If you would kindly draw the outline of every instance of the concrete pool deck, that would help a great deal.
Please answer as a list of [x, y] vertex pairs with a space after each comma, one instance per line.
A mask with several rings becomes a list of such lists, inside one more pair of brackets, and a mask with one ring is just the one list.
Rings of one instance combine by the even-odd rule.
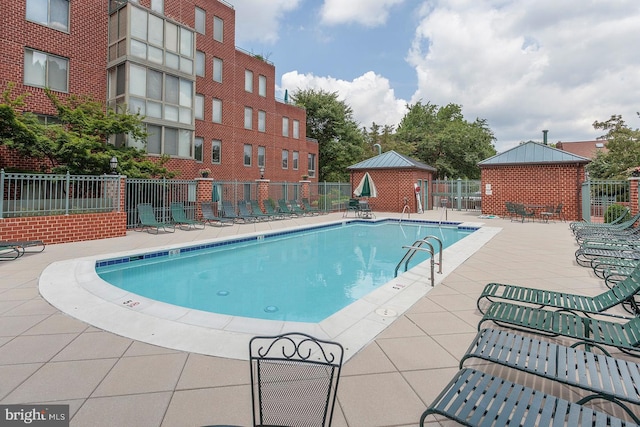
[[[190, 426], [224, 424], [251, 425], [251, 398], [248, 362], [164, 348], [104, 331], [60, 312], [40, 296], [38, 288], [39, 277], [45, 268], [54, 262], [104, 254], [189, 243], [201, 240], [341, 219], [341, 213], [323, 216], [227, 227], [208, 227], [202, 231], [177, 231], [172, 234], [152, 235], [133, 231], [120, 238], [48, 246], [43, 253], [26, 255], [19, 260], [0, 262], [0, 404], [39, 403], [70, 404], [72, 426]], [[446, 276], [443, 280], [348, 361], [342, 371], [333, 426], [417, 426], [420, 415], [458, 370], [458, 363], [475, 334], [480, 315], [475, 305], [476, 298], [486, 283], [495, 281], [595, 295], [607, 288], [589, 269], [577, 266], [574, 255], [577, 246], [566, 223], [523, 223], [500, 219], [480, 219], [477, 212], [448, 211], [448, 221], [479, 222], [503, 229]], [[488, 365], [484, 369], [572, 400], [580, 393], [574, 389]], [[430, 211], [412, 217], [439, 221], [441, 212]], [[608, 412], [624, 415], [608, 404], [601, 404]]]

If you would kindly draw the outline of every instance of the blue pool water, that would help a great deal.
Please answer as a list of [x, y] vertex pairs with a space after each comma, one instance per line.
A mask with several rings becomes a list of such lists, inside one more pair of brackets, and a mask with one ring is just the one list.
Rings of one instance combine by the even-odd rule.
[[[148, 298], [184, 307], [223, 314], [264, 319], [309, 322], [319, 322], [391, 280], [396, 266], [406, 251], [403, 247], [430, 234], [441, 239], [445, 248], [470, 234], [474, 229], [459, 229], [455, 226], [439, 227], [433, 224], [386, 221], [375, 222], [354, 221], [346, 223], [284, 233], [277, 233], [220, 243], [214, 243], [131, 257], [99, 261], [95, 269], [102, 279], [117, 287]], [[428, 258], [420, 252], [411, 263], [410, 267]]]

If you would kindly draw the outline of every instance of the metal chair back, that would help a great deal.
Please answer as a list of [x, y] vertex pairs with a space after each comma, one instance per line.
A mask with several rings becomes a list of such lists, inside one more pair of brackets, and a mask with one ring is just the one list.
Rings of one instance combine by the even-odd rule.
[[290, 333], [282, 335], [252, 338], [250, 342], [250, 359], [254, 426], [326, 427], [331, 425], [343, 356], [343, 347], [338, 343], [320, 340], [302, 333]]

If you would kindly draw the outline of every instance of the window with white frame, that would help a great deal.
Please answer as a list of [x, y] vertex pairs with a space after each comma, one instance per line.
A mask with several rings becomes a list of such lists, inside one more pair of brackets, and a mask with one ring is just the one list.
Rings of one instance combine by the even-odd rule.
[[298, 170], [299, 160], [299, 152], [297, 151], [293, 151], [292, 156], [292, 166], [293, 170]]
[[215, 123], [222, 123], [222, 100], [220, 99], [214, 98], [212, 101], [212, 121]]
[[212, 140], [212, 164], [220, 164], [221, 162], [221, 140]]
[[253, 117], [253, 109], [250, 107], [245, 107], [244, 112], [244, 128], [247, 129], [252, 129]]
[[294, 119], [292, 124], [293, 128], [293, 138], [298, 139], [300, 138], [299, 131], [299, 127], [300, 123], [299, 120], [296, 120]]
[[266, 130], [266, 112], [262, 110], [258, 110], [258, 131], [263, 132], [267, 131]]
[[199, 137], [195, 137], [194, 140], [194, 159], [197, 161], [202, 162], [203, 160], [203, 145], [204, 141], [203, 138]]
[[164, 154], [172, 156], [188, 158], [192, 157], [191, 149], [192, 143], [192, 131], [184, 129], [179, 129], [163, 126], [147, 124], [147, 131], [148, 135], [146, 148], [148, 154]]
[[214, 16], [213, 23], [213, 38], [214, 40], [219, 42], [223, 42], [224, 26], [224, 21], [221, 17]]
[[259, 146], [258, 149], [258, 167], [265, 167], [266, 149], [264, 146]]
[[288, 158], [289, 154], [288, 150], [282, 150], [282, 158], [281, 156], [282, 162], [282, 168], [284, 169], [288, 169]]
[[195, 9], [195, 31], [201, 34], [205, 34], [206, 20], [206, 12], [202, 9], [201, 9], [197, 7]]
[[308, 173], [309, 177], [315, 177], [316, 169], [316, 155], [312, 153], [308, 153]]
[[201, 51], [196, 51], [195, 60], [195, 71], [197, 76], [205, 77], [205, 53]]
[[244, 147], [243, 162], [244, 166], [251, 166], [252, 164], [252, 145], [248, 144], [245, 144]]
[[38, 51], [30, 49], [25, 49], [24, 54], [24, 84], [29, 86], [46, 87], [56, 91], [68, 92], [68, 59]]
[[57, 30], [68, 32], [69, 30], [69, 0], [26, 0], [26, 19], [29, 21], [44, 25]]
[[282, 122], [282, 136], [287, 137], [289, 136], [289, 118], [287, 117], [283, 117]]
[[213, 59], [213, 79], [215, 82], [222, 83], [223, 73], [223, 60], [219, 58], [215, 57]]
[[262, 75], [259, 75], [259, 79], [258, 81], [259, 85], [259, 89], [258, 92], [260, 96], [265, 97], [266, 97], [267, 87], [267, 80], [266, 76]]
[[194, 114], [196, 119], [203, 120], [204, 118], [204, 95], [198, 94], [197, 93], [195, 97], [195, 101]]
[[245, 91], [251, 93], [253, 92], [253, 72], [249, 70], [245, 70]]

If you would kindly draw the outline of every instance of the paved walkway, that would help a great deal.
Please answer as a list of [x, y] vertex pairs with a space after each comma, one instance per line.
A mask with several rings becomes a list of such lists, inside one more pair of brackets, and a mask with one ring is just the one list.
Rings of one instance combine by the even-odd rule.
[[[38, 294], [38, 278], [41, 271], [54, 261], [99, 254], [179, 243], [256, 231], [260, 228], [278, 228], [340, 218], [339, 213], [326, 216], [220, 228], [208, 227], [203, 231], [180, 231], [165, 235], [130, 232], [126, 237], [48, 246], [43, 253], [26, 255], [17, 261], [0, 263], [0, 403], [61, 403], [70, 405], [71, 426], [195, 426], [220, 424], [251, 425], [251, 402], [248, 362], [172, 350], [139, 342], [97, 329], [58, 311]], [[479, 219], [475, 212], [449, 212], [449, 220], [474, 222], [483, 221], [489, 226], [502, 228], [501, 232], [459, 267], [344, 365], [333, 426], [417, 426], [420, 414], [457, 371], [458, 362], [475, 334], [479, 316], [474, 302], [485, 283], [493, 281], [564, 290], [575, 293], [598, 294], [607, 288], [589, 269], [577, 266], [574, 260], [575, 243], [566, 223], [522, 223], [501, 219]], [[501, 372], [503, 376], [540, 388], [552, 388], [555, 394], [573, 399], [575, 390], [512, 372]], [[431, 211], [414, 217], [437, 220], [441, 214]]]

